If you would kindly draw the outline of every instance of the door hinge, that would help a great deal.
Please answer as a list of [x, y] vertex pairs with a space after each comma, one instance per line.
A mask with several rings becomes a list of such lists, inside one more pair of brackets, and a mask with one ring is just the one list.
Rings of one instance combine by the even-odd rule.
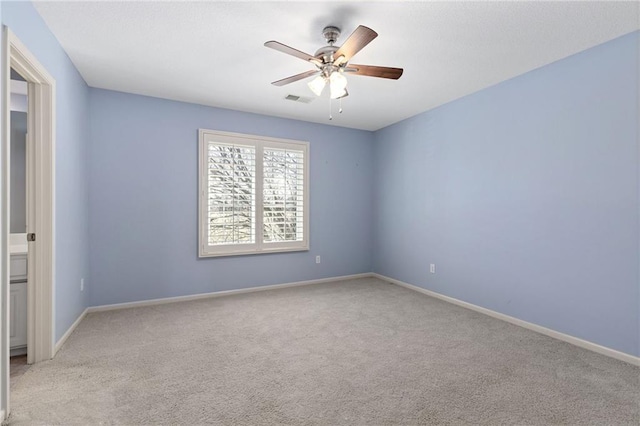
[[36, 240], [36, 234], [34, 233], [28, 233], [27, 236], [27, 241], [30, 242], [35, 242]]

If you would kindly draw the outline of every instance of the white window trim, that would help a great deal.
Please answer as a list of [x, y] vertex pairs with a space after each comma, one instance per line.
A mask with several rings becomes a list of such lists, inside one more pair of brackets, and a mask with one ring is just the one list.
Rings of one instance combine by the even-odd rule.
[[[310, 227], [309, 214], [310, 207], [309, 200], [309, 142], [292, 140], [203, 129], [199, 129], [199, 174], [198, 201], [199, 257], [215, 257], [284, 252], [308, 251]], [[208, 216], [207, 210], [208, 202], [206, 198], [208, 189], [208, 176], [206, 172], [208, 168], [208, 143], [212, 137], [216, 142], [231, 143], [238, 145], [248, 145], [256, 147], [256, 159], [260, 158], [260, 161], [256, 161], [256, 192], [255, 196], [256, 208], [255, 222], [256, 236], [256, 242], [249, 244], [240, 244], [213, 246], [209, 246], [206, 223]], [[265, 147], [272, 148], [291, 148], [292, 145], [304, 152], [303, 213], [304, 226], [303, 241], [268, 243], [262, 243], [262, 233], [263, 217], [262, 213], [263, 199], [262, 187], [263, 183], [262, 164], [263, 151]]]

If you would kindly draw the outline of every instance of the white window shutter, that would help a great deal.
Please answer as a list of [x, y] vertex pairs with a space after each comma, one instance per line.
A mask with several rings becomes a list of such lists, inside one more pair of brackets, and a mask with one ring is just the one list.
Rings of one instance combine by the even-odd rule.
[[291, 241], [302, 241], [304, 233], [304, 152], [300, 150], [266, 148], [263, 155], [263, 238], [264, 243]]
[[256, 151], [254, 147], [213, 142], [209, 142], [207, 154], [208, 158], [208, 183], [207, 187], [208, 207], [207, 215], [208, 223], [207, 237], [209, 245], [255, 243], [255, 173]]

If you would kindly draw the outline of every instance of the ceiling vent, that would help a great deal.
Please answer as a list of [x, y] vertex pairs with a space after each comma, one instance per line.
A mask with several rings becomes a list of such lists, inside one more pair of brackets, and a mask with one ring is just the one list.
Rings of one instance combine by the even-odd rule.
[[295, 95], [289, 94], [283, 99], [287, 100], [307, 104], [313, 101], [314, 98]]

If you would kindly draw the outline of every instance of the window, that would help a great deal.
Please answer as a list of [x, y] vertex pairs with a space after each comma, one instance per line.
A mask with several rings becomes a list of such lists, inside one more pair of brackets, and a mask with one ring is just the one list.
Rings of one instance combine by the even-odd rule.
[[199, 253], [200, 257], [308, 250], [309, 218], [308, 197], [308, 142], [303, 142], [205, 130], [201, 129], [199, 133], [200, 155], [200, 184]]

